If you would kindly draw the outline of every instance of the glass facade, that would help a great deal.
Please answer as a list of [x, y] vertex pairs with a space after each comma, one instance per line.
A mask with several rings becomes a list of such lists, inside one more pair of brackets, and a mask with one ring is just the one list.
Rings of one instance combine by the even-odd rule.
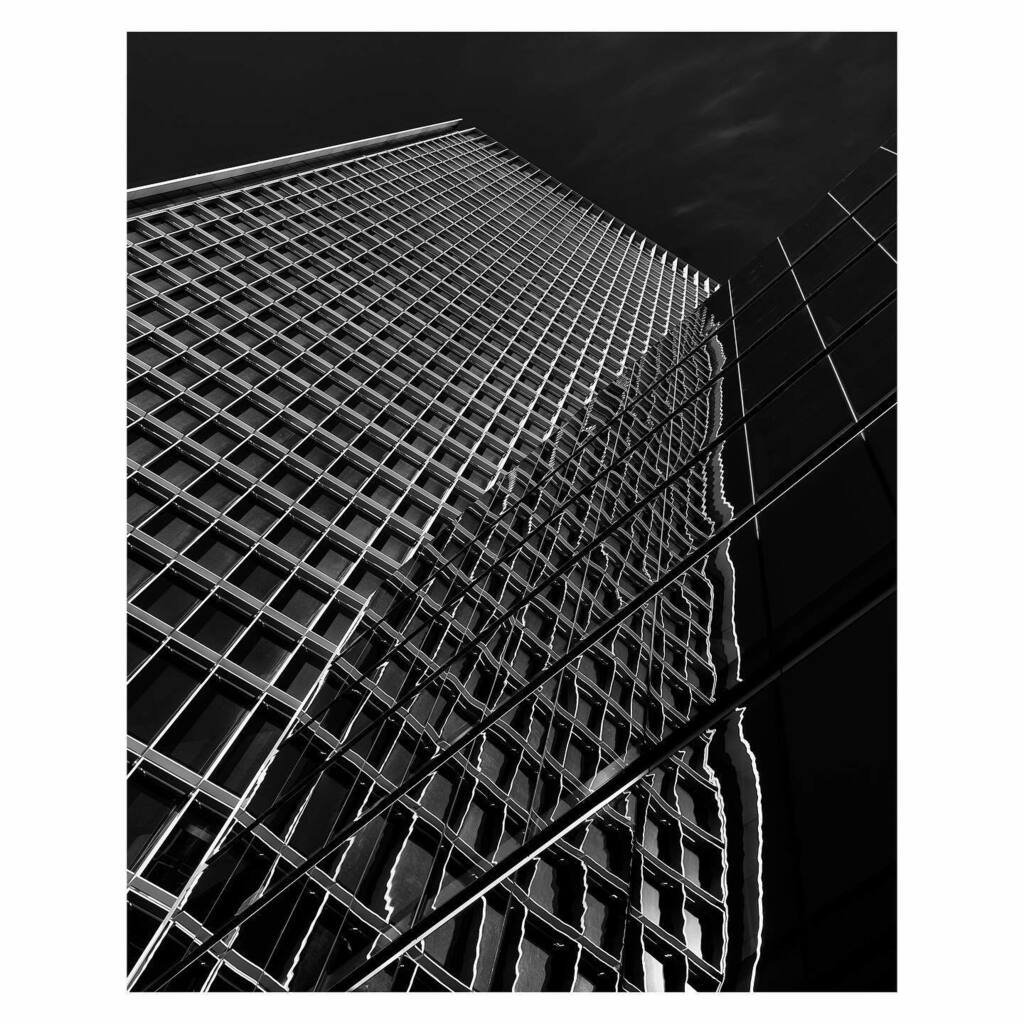
[[892, 602], [895, 155], [885, 147], [770, 249], [721, 288], [480, 132], [444, 126], [410, 140], [135, 199], [129, 208], [129, 575], [128, 801], [129, 985], [136, 990], [659, 991], [780, 987], [827, 986], [828, 968], [807, 963], [812, 914], [772, 932], [769, 789], [759, 772], [755, 731], [805, 668]]

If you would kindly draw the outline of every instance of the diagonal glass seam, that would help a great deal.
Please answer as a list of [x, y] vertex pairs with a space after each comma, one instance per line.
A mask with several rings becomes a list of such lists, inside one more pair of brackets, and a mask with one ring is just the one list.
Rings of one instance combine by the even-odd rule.
[[[465, 641], [448, 660], [435, 669], [428, 671], [418, 683], [400, 696], [390, 708], [339, 744], [327, 759], [291, 784], [240, 833], [225, 842], [213, 856], [211, 861], [256, 827], [282, 805], [312, 785], [332, 765], [360, 741], [382, 726], [394, 712], [411, 702], [455, 663], [473, 652], [476, 646], [488, 638], [552, 584], [568, 573], [574, 565], [598, 547], [603, 540], [617, 532], [644, 508], [681, 479], [696, 465], [742, 426], [810, 370], [893, 300], [890, 294], [865, 313], [826, 347], [748, 409], [743, 416], [733, 421], [725, 433], [709, 442], [680, 467], [664, 479], [641, 500], [602, 530], [547, 577], [537, 582], [519, 601], [483, 630]], [[407, 647], [418, 630], [402, 639], [381, 663]], [[729, 367], [725, 368], [703, 387], [710, 390]], [[358, 680], [341, 693], [346, 695]], [[764, 335], [751, 348], [762, 342]], [[298, 729], [293, 736], [302, 734]]]
[[[633, 452], [645, 443], [670, 420], [682, 412], [703, 393], [709, 390], [752, 349], [761, 344], [792, 317], [797, 316], [806, 306], [803, 302], [783, 317], [746, 350], [743, 357], [729, 362], [678, 407], [664, 416], [661, 421], [649, 430], [646, 436], [636, 443], [633, 448], [590, 479], [565, 500], [560, 508], [550, 515], [510, 548], [504, 550], [498, 558], [468, 583], [463, 590], [451, 597], [435, 612], [431, 612], [425, 622], [410, 633], [404, 635], [401, 641], [389, 649], [367, 668], [359, 670], [360, 674], [331, 701], [312, 718], [297, 729], [291, 736], [298, 735], [324, 715], [356, 685], [367, 678], [387, 660], [405, 649], [412, 639], [438, 621], [449, 608], [476, 590], [482, 581], [524, 548], [529, 538], [543, 529], [573, 502], [583, 495], [609, 473], [620, 466]], [[811, 299], [831, 283], [839, 275], [871, 249], [873, 245], [869, 244], [809, 295]], [[455, 560], [468, 549], [467, 545], [430, 575], [412, 596], [419, 596], [442, 571], [450, 568]], [[385, 617], [372, 623], [367, 633], [357, 637], [360, 643], [370, 639], [381, 626], [391, 629]], [[342, 650], [337, 653], [331, 663], [355, 646], [357, 638], [353, 635], [346, 642]], [[827, 347], [828, 353], [850, 334], [849, 328]], [[562, 564], [561, 569], [567, 571], [575, 562], [574, 558]], [[717, 327], [704, 338], [704, 343], [716, 337]], [[650, 492], [648, 496], [652, 501], [663, 489]], [[456, 660], [469, 652], [463, 649], [451, 659]], [[496, 627], [508, 619], [507, 613], [498, 623], [492, 624]], [[579, 550], [581, 555], [590, 549], [591, 543], [586, 548]], [[409, 699], [421, 691], [415, 690], [408, 695]], [[402, 704], [407, 698], [401, 697], [395, 706]], [[759, 404], [748, 412], [755, 412], [762, 406]], [[857, 322], [858, 326], [867, 320], [866, 316]], [[438, 672], [442, 671], [451, 661], [444, 664]], [[878, 307], [871, 309], [871, 315], [875, 312]], [[769, 394], [773, 397], [778, 393], [774, 391]], [[409, 599], [411, 595], [405, 594], [405, 600]], [[827, 348], [822, 341], [823, 349]]]
[[[576, 457], [577, 453], [587, 447], [593, 441], [602, 436], [613, 423], [661, 385], [665, 379], [684, 365], [701, 349], [708, 339], [704, 338], [699, 342], [673, 366], [669, 367], [658, 379], [598, 429], [592, 433], [563, 459], [561, 463], [548, 471], [543, 478], [530, 486], [537, 490]], [[482, 536], [485, 530], [482, 526], [480, 531], [447, 561], [437, 568], [417, 589], [414, 593], [418, 593], [429, 585], [437, 575], [468, 550], [474, 542]], [[491, 529], [500, 521], [518, 510], [530, 493], [530, 488], [515, 505], [508, 508], [496, 518], [495, 522], [487, 529]], [[742, 312], [782, 275], [782, 271], [749, 299], [738, 312]], [[840, 222], [818, 240], [812, 247], [802, 254], [798, 263], [803, 259], [840, 226]], [[889, 182], [886, 182], [859, 204], [857, 210], [877, 194]], [[487, 521], [485, 512], [483, 517], [485, 527]]]
[[[601, 265], [602, 269], [607, 268], [609, 263], [613, 258], [614, 249], [607, 252], [601, 259]], [[609, 222], [602, 221], [601, 233], [598, 237], [602, 238], [608, 235], [609, 231], [613, 229], [614, 225]], [[623, 255], [616, 269], [616, 274], [622, 270], [622, 266], [628, 254], [628, 249], [623, 251]], [[545, 234], [545, 238], [550, 235], [552, 230], [549, 226]], [[577, 242], [575, 247], [574, 252], [578, 251], [582, 242]], [[222, 829], [222, 833], [226, 831], [229, 822], [226, 822]], [[637, 257], [633, 268], [635, 271], [635, 266], [639, 266], [639, 257]], [[567, 215], [563, 215], [559, 222], [567, 220]], [[325, 666], [324, 673], [329, 667], [329, 663]], [[337, 655], [335, 654], [331, 660], [332, 664], [334, 659]], [[618, 232], [621, 237], [621, 227]], [[488, 245], [494, 244], [490, 241]], [[594, 290], [592, 285], [591, 290]]]
[[[824, 338], [805, 294], [801, 283], [795, 271], [780, 237], [777, 241], [791, 273], [817, 337], [822, 348], [826, 347]], [[830, 353], [828, 361], [851, 417], [856, 420], [856, 412]]]
[[[733, 323], [732, 337], [737, 377], [741, 414], [745, 417], [746, 410], [745, 395], [742, 378], [742, 368], [738, 345], [738, 337], [734, 326], [736, 318], [731, 279], [727, 283], [730, 313]], [[748, 481], [752, 497], [756, 492], [753, 475], [753, 461], [751, 453], [748, 426], [744, 420], [744, 437], [747, 455]], [[759, 517], [755, 517], [754, 522], [755, 535], [760, 539]], [[766, 335], [762, 335], [754, 344], [760, 343]]]
[[877, 243], [882, 252], [891, 259], [893, 263], [897, 263], [896, 259], [885, 247], [851, 212], [830, 190], [827, 194], [844, 212], [853, 222], [859, 228], [869, 237]]
[[368, 958], [365, 964], [336, 980], [324, 991], [351, 990], [357, 988], [525, 865], [607, 806], [665, 761], [686, 747], [733, 712], [747, 705], [769, 686], [776, 684], [789, 672], [831, 639], [894, 593], [896, 584], [890, 582], [871, 596], [852, 613], [833, 625], [776, 668], [753, 681], [706, 709], [701, 715], [675, 730], [631, 763], [624, 764], [618, 773], [589, 792], [580, 802], [481, 875], [464, 886], [423, 920], [398, 933], [389, 946]]
[[211, 937], [153, 982], [151, 990], [160, 990], [231, 932], [303, 878], [308, 870], [327, 858], [368, 823], [425, 783], [439, 769], [490, 727], [645, 605], [726, 540], [785, 494], [895, 405], [895, 395], [890, 393], [877, 401], [861, 419], [847, 426], [820, 449], [805, 459], [772, 485], [758, 500], [722, 527], [716, 535], [679, 560], [636, 596], [584, 637], [519, 691], [507, 698], [472, 728], [421, 767], [417, 773], [341, 828], [316, 851], [247, 906], [214, 931]]
[[[315, 781], [338, 758], [372, 730], [380, 727], [390, 714], [412, 700], [454, 663], [472, 652], [477, 644], [491, 636], [539, 593], [565, 574], [581, 559], [621, 527], [684, 475], [741, 424], [745, 427], [751, 418], [824, 357], [832, 358], [830, 353], [893, 299], [891, 293], [869, 310], [828, 345], [822, 342], [822, 351], [747, 410], [746, 415], [732, 422], [726, 434], [714, 440], [657, 485], [638, 503], [584, 545], [483, 631], [467, 641], [441, 666], [431, 671], [414, 687], [398, 698], [393, 706], [339, 746], [326, 761], [297, 780], [235, 838], [245, 835], [287, 800]], [[370, 668], [365, 670], [315, 716], [294, 732], [292, 737], [300, 735], [336, 703], [387, 660], [407, 648], [414, 637], [427, 627], [423, 626], [406, 635]], [[715, 386], [738, 360], [727, 363], [694, 394], [684, 402], [684, 406]], [[785, 322], [806, 307], [802, 304], [794, 309], [751, 345], [747, 352], [759, 345]], [[433, 614], [428, 624], [438, 620], [446, 607], [463, 598], [476, 583], [471, 583], [461, 596], [449, 600], [439, 612]], [[652, 436], [679, 412], [674, 409], [649, 431]], [[869, 245], [837, 273], [841, 273], [870, 249]], [[815, 291], [812, 296], [830, 283], [831, 277]], [[483, 575], [488, 574], [500, 563], [496, 562]], [[217, 854], [228, 848], [226, 843]], [[513, 549], [521, 550], [522, 542]]]

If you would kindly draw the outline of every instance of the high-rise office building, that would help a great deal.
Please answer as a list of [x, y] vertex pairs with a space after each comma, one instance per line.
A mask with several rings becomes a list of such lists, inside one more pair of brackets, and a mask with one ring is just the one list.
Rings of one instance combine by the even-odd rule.
[[895, 168], [873, 164], [723, 289], [486, 136], [451, 123], [134, 191], [129, 198], [129, 980], [133, 988], [277, 990], [629, 990], [750, 988], [773, 945], [763, 923], [763, 810], [756, 754], [744, 732], [755, 690], [777, 683], [876, 605], [888, 579], [885, 549], [830, 568], [826, 588], [774, 577], [776, 506], [795, 503], [853, 450], [889, 500], [883, 415], [895, 399], [878, 383], [892, 262], [883, 203]]

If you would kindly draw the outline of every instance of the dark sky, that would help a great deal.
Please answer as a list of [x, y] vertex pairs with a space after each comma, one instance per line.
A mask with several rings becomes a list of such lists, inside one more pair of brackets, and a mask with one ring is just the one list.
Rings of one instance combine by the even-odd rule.
[[134, 186], [460, 117], [518, 152], [720, 282], [735, 271], [896, 130], [896, 34], [702, 34], [698, 33], [550, 34], [317, 34], [131, 33], [128, 38], [128, 185]]

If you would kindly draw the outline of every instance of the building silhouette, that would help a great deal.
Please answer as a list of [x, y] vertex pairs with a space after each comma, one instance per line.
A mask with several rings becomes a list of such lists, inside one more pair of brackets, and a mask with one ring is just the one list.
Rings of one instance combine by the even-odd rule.
[[[765, 912], [766, 814], [756, 749], [744, 729], [813, 655], [820, 660], [890, 597], [894, 581], [894, 148], [886, 147], [722, 288], [481, 132], [450, 123], [132, 191], [129, 195], [129, 583], [128, 788], [129, 986], [137, 990], [709, 990], [754, 988], [761, 959], [796, 987], [843, 986], [808, 958], [813, 914], [791, 925], [801, 952], [772, 937]], [[849, 523], [838, 554], [813, 531], [840, 496]], [[884, 969], [861, 979], [884, 988]]]

